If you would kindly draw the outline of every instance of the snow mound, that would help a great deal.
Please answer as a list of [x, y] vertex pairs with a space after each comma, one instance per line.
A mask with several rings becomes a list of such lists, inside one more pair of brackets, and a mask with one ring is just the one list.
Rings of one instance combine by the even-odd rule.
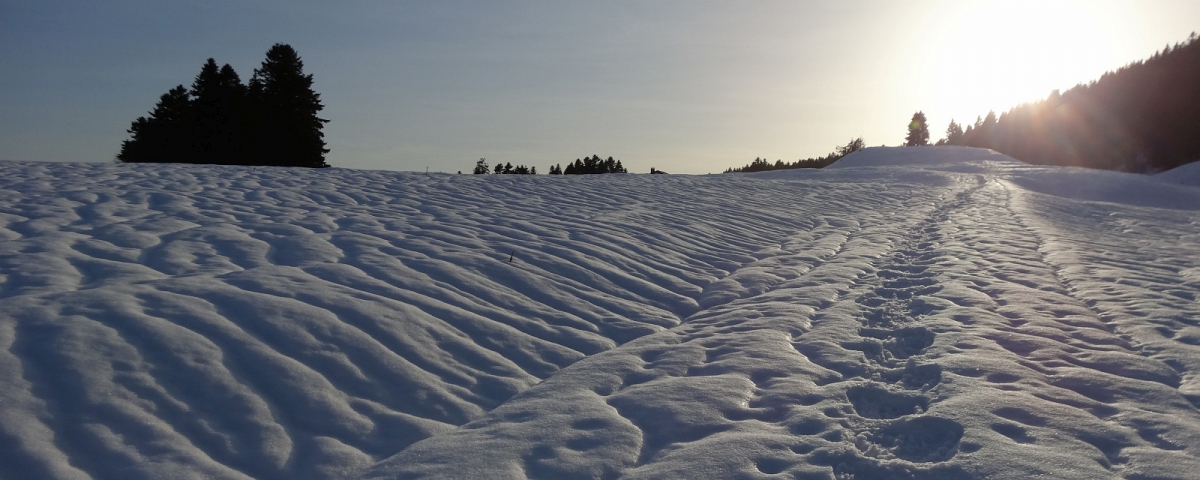
[[832, 164], [828, 168], [876, 167], [884, 166], [951, 166], [974, 162], [1018, 162], [1017, 160], [989, 149], [958, 146], [926, 147], [871, 147], [852, 153]]
[[1196, 161], [1167, 171], [1156, 174], [1154, 178], [1166, 182], [1191, 186], [1200, 186], [1200, 161]]
[[[1023, 185], [1052, 185], [1065, 170], [1042, 167], [965, 169], [980, 153], [964, 151], [935, 169], [861, 168], [772, 175], [487, 176], [179, 165], [0, 164], [0, 470], [0, 479], [291, 478], [1193, 478], [1200, 463], [1200, 211], [1050, 194]], [[1075, 181], [1146, 191], [1164, 183], [1071, 170]]]

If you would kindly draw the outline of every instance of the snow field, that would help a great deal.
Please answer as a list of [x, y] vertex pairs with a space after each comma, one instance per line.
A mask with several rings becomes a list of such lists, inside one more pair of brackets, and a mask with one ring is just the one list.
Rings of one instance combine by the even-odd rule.
[[988, 151], [949, 149], [867, 149], [825, 170], [710, 176], [485, 177], [353, 171], [151, 165], [0, 164], [0, 379], [0, 478], [979, 478], [1191, 478], [1200, 468], [1200, 264], [1200, 189], [1138, 177], [1020, 165]]

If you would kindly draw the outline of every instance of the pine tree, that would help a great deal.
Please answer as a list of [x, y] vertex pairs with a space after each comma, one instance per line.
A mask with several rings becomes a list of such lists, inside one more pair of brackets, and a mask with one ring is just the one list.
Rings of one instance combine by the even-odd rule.
[[323, 109], [319, 95], [312, 90], [313, 75], [303, 73], [303, 63], [294, 49], [287, 44], [275, 44], [267, 53], [261, 68], [255, 70], [249, 86], [250, 96], [258, 115], [253, 120], [258, 126], [254, 161], [269, 165], [316, 167], [329, 167], [323, 156], [330, 151], [325, 146], [322, 129], [329, 120], [318, 118], [318, 112]]
[[480, 158], [474, 167], [473, 174], [490, 174], [488, 163], [487, 165], [485, 158]]
[[187, 89], [180, 84], [161, 96], [159, 101], [147, 117], [138, 117], [127, 131], [131, 135], [130, 139], [123, 141], [118, 159], [124, 162], [177, 162], [182, 160], [188, 150], [184, 147], [190, 106], [190, 100]]
[[249, 162], [247, 136], [244, 130], [245, 117], [246, 88], [232, 67], [227, 64], [218, 69], [214, 59], [210, 58], [195, 79], [191, 91], [192, 100], [189, 118], [191, 163], [230, 164], [245, 164]]
[[921, 111], [917, 111], [913, 116], [908, 128], [908, 134], [906, 138], [905, 146], [925, 146], [929, 144], [929, 137], [930, 135], [925, 115]]
[[949, 124], [946, 131], [945, 144], [950, 145], [961, 145], [963, 138], [964, 132], [961, 126], [952, 119]]
[[857, 137], [846, 144], [846, 145], [837, 147], [833, 154], [840, 158], [863, 149], [867, 147], [862, 137]]

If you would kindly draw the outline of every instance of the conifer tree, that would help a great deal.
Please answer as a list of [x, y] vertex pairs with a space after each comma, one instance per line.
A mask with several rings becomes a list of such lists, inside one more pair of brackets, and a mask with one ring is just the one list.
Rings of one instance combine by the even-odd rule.
[[249, 86], [251, 100], [257, 113], [254, 120], [257, 125], [257, 144], [254, 149], [256, 161], [269, 165], [317, 167], [329, 167], [323, 156], [330, 151], [325, 146], [322, 129], [329, 120], [318, 118], [318, 112], [323, 109], [319, 94], [312, 90], [313, 75], [303, 73], [303, 63], [294, 49], [287, 44], [275, 44], [268, 52], [260, 68], [255, 70]]
[[175, 162], [182, 161], [187, 152], [185, 145], [187, 122], [190, 106], [188, 91], [181, 84], [161, 96], [159, 101], [147, 117], [138, 117], [127, 131], [132, 136], [123, 142], [117, 159], [126, 162]]
[[930, 135], [925, 115], [921, 111], [917, 111], [913, 116], [908, 128], [908, 134], [906, 138], [905, 146], [924, 146], [928, 145]]
[[232, 67], [227, 64], [218, 69], [214, 59], [210, 58], [195, 79], [190, 93], [192, 98], [189, 118], [190, 152], [189, 163], [234, 164], [248, 164], [247, 139], [243, 127], [245, 119], [246, 88]]
[[488, 164], [486, 162], [485, 158], [480, 158], [474, 167], [473, 174], [489, 174], [490, 172]]
[[959, 145], [962, 143], [964, 132], [961, 126], [952, 119], [949, 124], [946, 131], [945, 144], [948, 145]]

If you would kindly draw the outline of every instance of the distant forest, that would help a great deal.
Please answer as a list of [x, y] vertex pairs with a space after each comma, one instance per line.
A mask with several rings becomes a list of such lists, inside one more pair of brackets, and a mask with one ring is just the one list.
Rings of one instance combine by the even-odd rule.
[[[595, 174], [618, 173], [628, 173], [627, 169], [623, 166], [621, 161], [610, 156], [606, 159], [602, 159], [597, 155], [576, 159], [574, 163], [568, 163], [565, 169], [559, 164], [550, 166], [548, 174], [555, 175]], [[524, 174], [537, 175], [536, 167], [528, 167], [521, 165], [515, 167], [510, 163], [496, 165], [493, 171], [485, 160], [481, 158], [476, 164], [472, 174]], [[653, 167], [651, 173], [655, 173]]]
[[723, 173], [744, 173], [774, 170], [809, 168], [822, 168], [831, 164], [843, 157], [866, 147], [864, 140], [860, 137], [852, 140], [846, 145], [837, 147], [834, 151], [822, 157], [803, 159], [790, 163], [779, 160], [773, 163], [763, 158], [757, 158], [749, 164], [743, 167], [726, 169]]
[[1050, 165], [1075, 166], [1136, 172], [1162, 171], [1200, 160], [1200, 42], [1194, 32], [1186, 42], [1167, 47], [1149, 58], [1105, 74], [1098, 80], [1077, 86], [1061, 93], [1054, 90], [1046, 100], [1020, 105], [996, 117], [993, 112], [964, 128], [953, 121], [949, 126], [946, 138], [937, 143], [989, 148], [1029, 163]]
[[327, 120], [316, 116], [323, 108], [319, 95], [312, 90], [313, 77], [303, 73], [303, 63], [294, 49], [286, 44], [276, 44], [266, 53], [266, 59], [245, 86], [229, 64], [219, 68], [213, 58], [208, 59], [195, 79], [190, 90], [180, 85], [162, 95], [148, 117], [137, 117], [128, 131], [132, 136], [123, 142], [117, 159], [126, 162], [190, 163], [210, 164], [327, 167], [324, 156], [329, 151], [325, 146], [322, 129]]

